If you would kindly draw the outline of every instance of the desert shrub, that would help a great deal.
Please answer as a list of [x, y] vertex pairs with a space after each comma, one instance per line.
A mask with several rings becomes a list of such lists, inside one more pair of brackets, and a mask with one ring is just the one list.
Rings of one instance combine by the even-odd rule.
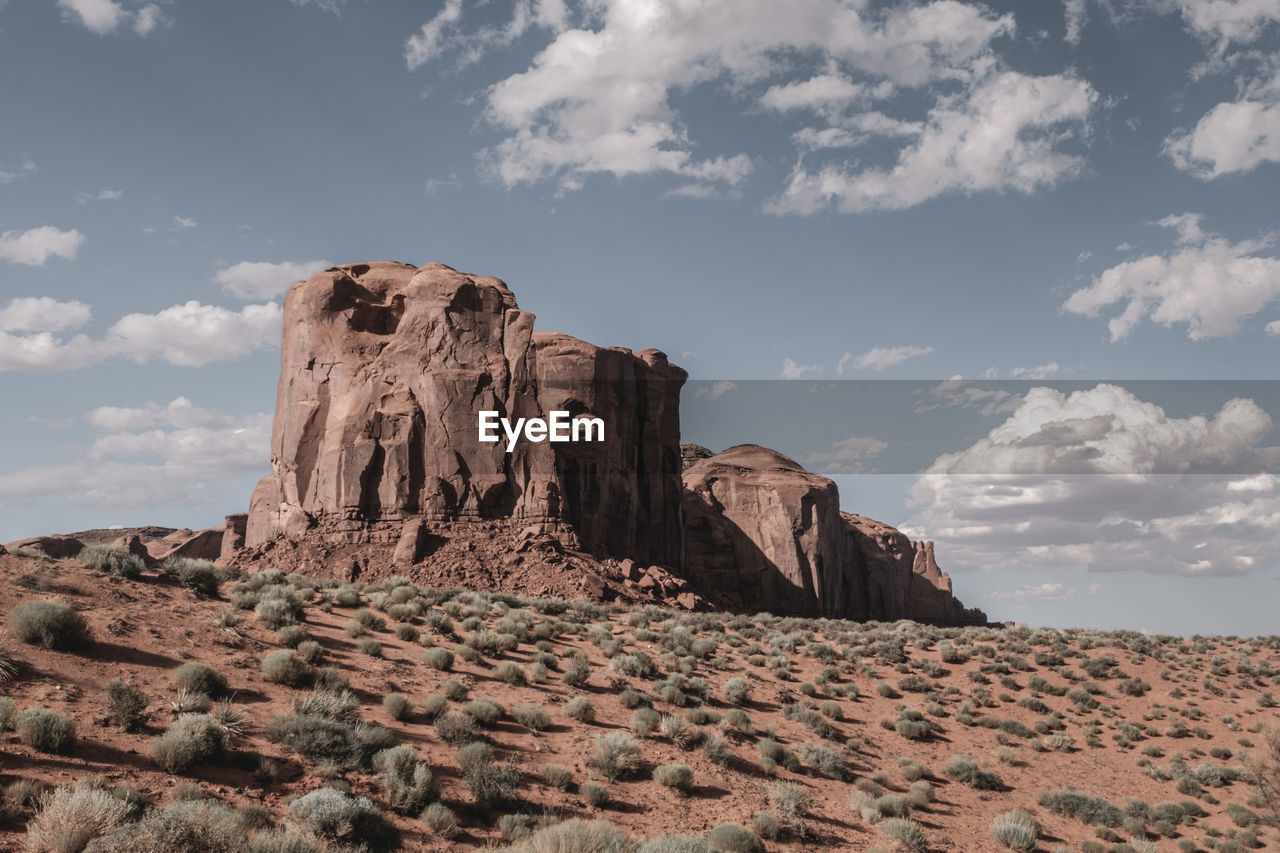
[[373, 756], [372, 767], [376, 774], [385, 800], [392, 810], [403, 815], [418, 815], [436, 795], [437, 787], [431, 771], [426, 763], [417, 759], [410, 746], [401, 745], [380, 751]]
[[74, 745], [76, 740], [75, 726], [69, 717], [59, 713], [36, 707], [31, 707], [18, 712], [13, 718], [13, 725], [23, 743], [35, 750], [46, 753], [61, 753], [69, 751]]
[[108, 545], [92, 545], [82, 549], [77, 558], [80, 563], [94, 570], [113, 576], [129, 579], [137, 579], [146, 568], [144, 560], [123, 547]]
[[310, 664], [317, 664], [324, 658], [324, 648], [319, 642], [312, 640], [303, 640], [297, 644], [296, 649], [297, 654]]
[[495, 678], [509, 685], [520, 686], [526, 684], [528, 679], [523, 667], [513, 661], [500, 661], [493, 667], [492, 674]]
[[1053, 813], [1073, 817], [1087, 824], [1114, 827], [1121, 825], [1124, 815], [1120, 809], [1105, 800], [1076, 791], [1064, 789], [1056, 792], [1040, 794], [1036, 802]]
[[724, 715], [724, 724], [728, 727], [743, 734], [750, 735], [754, 733], [754, 727], [748, 714], [740, 709], [736, 708], [731, 708]]
[[449, 678], [441, 685], [441, 689], [446, 698], [452, 701], [460, 702], [466, 698], [469, 692], [468, 688], [460, 681], [455, 678]]
[[568, 701], [564, 706], [564, 712], [574, 719], [584, 723], [590, 723], [594, 722], [596, 713], [594, 707], [588, 698], [584, 696], [578, 696]]
[[606, 735], [596, 737], [594, 747], [588, 758], [588, 765], [602, 776], [609, 781], [614, 781], [639, 769], [641, 763], [639, 746], [633, 738], [620, 732], [613, 732]]
[[435, 720], [447, 711], [449, 706], [448, 700], [441, 694], [430, 694], [424, 699], [421, 710], [424, 716], [433, 721]]
[[221, 579], [213, 563], [207, 560], [170, 556], [163, 562], [162, 571], [176, 578], [181, 585], [198, 593], [211, 597], [217, 596]]
[[311, 678], [311, 667], [300, 655], [290, 649], [280, 649], [268, 653], [261, 661], [261, 670], [265, 679], [270, 682], [295, 686], [304, 684]]
[[441, 803], [433, 803], [424, 810], [420, 817], [423, 823], [431, 832], [445, 839], [451, 839], [459, 833], [459, 827], [455, 815], [448, 807]]
[[573, 787], [573, 773], [568, 768], [554, 764], [547, 764], [542, 767], [541, 774], [544, 781], [549, 785], [555, 788], [566, 791]]
[[629, 853], [634, 849], [634, 845], [625, 833], [603, 820], [589, 820], [574, 819], [542, 828], [502, 849], [511, 853]]
[[181, 773], [198, 763], [220, 758], [226, 747], [226, 734], [213, 718], [204, 714], [184, 714], [176, 719], [163, 734], [153, 739], [151, 746], [151, 756], [157, 765], [171, 773]]
[[763, 853], [767, 849], [762, 839], [752, 831], [736, 823], [730, 822], [724, 822], [715, 827], [707, 836], [708, 843], [719, 853]]
[[751, 685], [746, 679], [739, 677], [734, 677], [725, 682], [724, 687], [724, 691], [727, 701], [734, 705], [742, 705], [748, 701], [751, 693]]
[[771, 804], [777, 811], [786, 816], [794, 818], [802, 817], [808, 812], [809, 796], [808, 791], [803, 787], [797, 784], [789, 782], [775, 782], [768, 787], [768, 796]]
[[879, 822], [879, 827], [886, 837], [899, 842], [909, 850], [921, 853], [928, 848], [928, 838], [922, 826], [911, 818], [889, 818]]
[[635, 710], [630, 718], [630, 728], [641, 737], [646, 737], [658, 728], [662, 718], [656, 711], [648, 707], [643, 707]]
[[681, 717], [672, 715], [662, 717], [660, 726], [664, 736], [680, 749], [689, 750], [697, 746], [700, 739], [700, 731], [690, 726], [687, 720]]
[[58, 599], [23, 602], [11, 609], [7, 621], [8, 631], [20, 641], [54, 650], [73, 650], [85, 647], [93, 643], [92, 634], [84, 617], [66, 602]]
[[455, 746], [467, 743], [475, 740], [479, 737], [474, 720], [469, 716], [456, 713], [446, 713], [436, 718], [434, 725], [437, 736], [446, 743]]
[[357, 719], [359, 701], [349, 690], [333, 691], [314, 689], [310, 694], [295, 694], [291, 699], [291, 708], [296, 715], [317, 716], [336, 721], [353, 722]]
[[564, 683], [571, 687], [578, 687], [586, 683], [590, 673], [590, 664], [588, 658], [579, 652], [572, 657], [562, 676]]
[[180, 688], [193, 693], [201, 693], [211, 696], [218, 696], [225, 693], [228, 685], [225, 677], [214, 669], [202, 663], [194, 662], [188, 662], [177, 667], [173, 673], [174, 680]]
[[371, 801], [363, 797], [353, 797], [328, 787], [318, 789], [295, 800], [289, 806], [290, 815], [304, 827], [319, 836], [340, 842], [366, 846], [373, 851], [391, 851], [399, 846], [398, 833]]
[[728, 766], [732, 760], [732, 754], [724, 740], [716, 735], [709, 735], [704, 737], [702, 746], [704, 753], [711, 762], [719, 766]]
[[122, 824], [88, 845], [84, 853], [201, 853], [242, 853], [250, 848], [248, 829], [241, 815], [224, 804], [201, 796], [197, 798], [179, 798], [175, 792], [175, 800], [164, 807], [147, 812], [140, 821]]
[[665, 836], [647, 841], [637, 849], [635, 853], [716, 853], [715, 848], [701, 838], [689, 835], [679, 835], [677, 836]]
[[908, 788], [907, 799], [910, 804], [917, 807], [923, 807], [930, 803], [934, 800], [934, 790], [932, 785], [929, 781], [921, 779], [911, 783]]
[[355, 644], [357, 650], [366, 655], [372, 657], [381, 657], [383, 650], [381, 643], [373, 637], [367, 636], [362, 636], [356, 639]]
[[579, 794], [587, 805], [593, 808], [599, 807], [607, 803], [610, 797], [609, 789], [604, 785], [592, 782], [586, 782], [579, 787]]
[[993, 822], [992, 836], [995, 841], [1005, 847], [1018, 853], [1032, 853], [1036, 848], [1041, 829], [1040, 824], [1028, 813], [1022, 810], [1018, 810], [997, 815]]
[[385, 696], [382, 703], [385, 712], [394, 720], [401, 721], [409, 717], [411, 712], [411, 704], [408, 698], [399, 693], [392, 693]]
[[493, 727], [505, 714], [505, 709], [497, 703], [487, 698], [478, 698], [462, 704], [460, 711], [473, 719], [477, 725], [484, 727]]
[[107, 718], [110, 723], [125, 732], [137, 731], [145, 726], [148, 717], [146, 710], [150, 700], [142, 690], [135, 686], [119, 679], [111, 679], [105, 686], [108, 710]]
[[551, 725], [551, 719], [545, 710], [538, 706], [527, 704], [522, 704], [514, 707], [511, 712], [513, 718], [518, 723], [533, 731], [541, 731]]
[[848, 775], [847, 767], [842, 757], [834, 750], [823, 745], [806, 743], [801, 745], [799, 749], [799, 754], [802, 760], [811, 767], [830, 778], [843, 781]]
[[800, 760], [792, 751], [780, 745], [777, 741], [770, 737], [766, 737], [759, 740], [756, 745], [762, 760], [770, 761], [793, 772], [797, 772], [801, 766]]
[[254, 608], [255, 615], [265, 627], [274, 630], [290, 625], [295, 624], [298, 618], [299, 605], [285, 598], [273, 598], [261, 599]]
[[655, 768], [652, 773], [653, 780], [666, 787], [683, 794], [689, 793], [695, 786], [694, 772], [686, 764], [663, 764]]
[[394, 736], [384, 728], [334, 718], [317, 713], [295, 713], [289, 716], [274, 718], [268, 726], [268, 737], [314, 763], [328, 763], [347, 769], [364, 768], [376, 752], [394, 745]]
[[95, 838], [103, 835], [129, 818], [130, 814], [129, 804], [102, 788], [81, 785], [74, 788], [60, 787], [39, 797], [39, 809], [27, 824], [25, 849], [34, 853], [78, 853]]
[[499, 805], [516, 802], [519, 783], [519, 772], [513, 763], [496, 764], [489, 761], [478, 761], [469, 764], [463, 771], [463, 778], [477, 806], [484, 809]]
[[295, 649], [304, 641], [307, 639], [307, 634], [302, 628], [296, 625], [287, 625], [277, 630], [276, 635], [276, 639], [283, 647]]
[[750, 829], [763, 839], [776, 839], [781, 833], [782, 827], [777, 817], [771, 812], [763, 812], [754, 816], [750, 822]]
[[943, 774], [950, 778], [968, 785], [978, 790], [987, 790], [996, 791], [1003, 790], [1003, 783], [999, 775], [992, 771], [982, 770], [968, 755], [956, 754], [943, 769]]

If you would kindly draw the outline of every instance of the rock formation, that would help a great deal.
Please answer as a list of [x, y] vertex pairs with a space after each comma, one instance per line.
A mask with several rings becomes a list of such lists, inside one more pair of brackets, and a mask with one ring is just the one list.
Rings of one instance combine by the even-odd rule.
[[952, 596], [951, 579], [937, 568], [932, 543], [915, 543], [891, 526], [840, 511], [838, 489], [832, 480], [807, 471], [783, 454], [753, 445], [741, 445], [707, 457], [703, 448], [687, 451], [684, 471], [687, 571], [698, 586], [729, 595], [738, 608], [820, 616], [885, 620], [902, 618], [948, 624], [986, 621], [981, 611], [968, 611]]
[[[602, 349], [563, 335], [533, 332], [534, 315], [519, 309], [510, 290], [499, 279], [465, 275], [438, 263], [423, 267], [383, 262], [334, 267], [294, 287], [286, 299], [281, 373], [272, 441], [272, 472], [255, 490], [247, 523], [246, 546], [260, 546], [278, 536], [291, 540], [320, 537], [332, 545], [368, 543], [395, 546], [407, 535], [401, 557], [423, 557], [423, 524], [507, 518], [556, 532], [565, 544], [592, 553], [626, 555], [654, 563], [678, 564], [682, 548], [679, 512], [678, 398], [686, 374], [655, 350]], [[608, 440], [594, 446], [522, 442], [509, 454], [503, 443], [479, 442], [477, 412], [491, 409], [506, 418], [544, 417], [554, 408], [604, 419]]]
[[[282, 361], [272, 439], [272, 471], [254, 490], [247, 519], [229, 516], [225, 525], [187, 537], [186, 551], [205, 548], [226, 560], [351, 579], [400, 572], [434, 585], [476, 586], [513, 592], [652, 601], [692, 609], [710, 604], [795, 614], [872, 619], [913, 618], [947, 624], [981, 619], [952, 598], [949, 578], [938, 570], [930, 545], [913, 543], [894, 528], [841, 512], [835, 484], [771, 450], [745, 445], [717, 454], [695, 445], [680, 446], [679, 395], [687, 374], [658, 351], [598, 347], [563, 334], [539, 331], [502, 280], [460, 273], [446, 266], [378, 263], [336, 266], [294, 286], [285, 301]], [[605, 421], [604, 442], [488, 444], [479, 440], [478, 413], [483, 409], [508, 419], [546, 417], [554, 410]]]

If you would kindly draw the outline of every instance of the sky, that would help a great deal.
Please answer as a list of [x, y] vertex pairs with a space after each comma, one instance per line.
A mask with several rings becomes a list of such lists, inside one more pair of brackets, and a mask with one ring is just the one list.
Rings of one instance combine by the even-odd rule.
[[767, 444], [838, 480], [844, 506], [932, 540], [963, 601], [1009, 621], [1179, 633], [1278, 633], [1280, 494], [1274, 367], [1280, 342], [1280, 5], [1273, 0], [1183, 0], [875, 3], [862, 0], [509, 0], [396, 3], [377, 0], [267, 0], [234, 6], [209, 0], [0, 0], [0, 457], [0, 540], [113, 525], [209, 526], [246, 507], [253, 483], [268, 470], [283, 296], [292, 283], [332, 264], [385, 258], [502, 277], [543, 327], [607, 345], [662, 349], [692, 374], [684, 395], [684, 438], [718, 449], [744, 440]]

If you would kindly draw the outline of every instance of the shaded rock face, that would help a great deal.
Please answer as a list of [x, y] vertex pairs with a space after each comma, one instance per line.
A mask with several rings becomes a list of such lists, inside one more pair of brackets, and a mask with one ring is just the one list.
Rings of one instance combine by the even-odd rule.
[[804, 470], [799, 464], [780, 453], [752, 445], [741, 445], [712, 456], [697, 455], [683, 471], [687, 569], [697, 585], [715, 590], [743, 609], [858, 619], [892, 620], [902, 618], [948, 624], [986, 621], [981, 611], [968, 611], [952, 596], [950, 578], [937, 568], [932, 543], [915, 543], [892, 526], [840, 511], [838, 489], [833, 481]]
[[[599, 348], [563, 335], [533, 332], [534, 315], [519, 309], [511, 291], [498, 279], [463, 274], [438, 263], [422, 267], [382, 262], [335, 267], [294, 286], [286, 299], [281, 371], [272, 441], [272, 473], [254, 489], [244, 543], [256, 547], [276, 538], [324, 537], [329, 543], [398, 543], [407, 532], [414, 538], [405, 548], [416, 555], [422, 547], [420, 524], [506, 518], [531, 523], [567, 523], [563, 541], [588, 552], [617, 553], [655, 562], [678, 563], [681, 554], [678, 395], [686, 374], [658, 352]], [[504, 442], [479, 442], [477, 412], [491, 409], [507, 419], [545, 417], [554, 408], [605, 419], [607, 440], [598, 444], [519, 443], [509, 455]]]

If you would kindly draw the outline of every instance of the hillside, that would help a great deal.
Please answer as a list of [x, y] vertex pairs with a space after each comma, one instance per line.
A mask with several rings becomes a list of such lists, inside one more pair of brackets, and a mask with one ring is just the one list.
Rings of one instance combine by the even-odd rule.
[[[196, 813], [195, 822], [214, 835], [170, 849], [338, 850], [348, 823], [373, 849], [394, 849], [379, 820], [357, 804], [366, 796], [400, 837], [400, 850], [452, 850], [498, 846], [563, 821], [607, 821], [635, 843], [676, 834], [710, 837], [717, 846], [646, 845], [645, 850], [1221, 851], [1280, 846], [1280, 834], [1262, 824], [1266, 812], [1246, 770], [1280, 720], [1272, 695], [1280, 681], [1280, 639], [1149, 637], [1133, 633], [921, 626], [627, 608], [419, 587], [401, 578], [361, 587], [264, 572], [247, 578], [211, 578], [212, 565], [187, 560], [185, 579], [216, 593], [198, 593], [165, 573], [141, 572], [121, 557], [93, 570], [79, 561], [0, 555], [0, 611], [7, 615], [3, 652], [17, 674], [0, 691], [4, 787], [0, 850], [151, 850], [156, 838]], [[97, 844], [91, 834], [32, 844], [50, 835], [38, 818], [39, 788], [79, 785], [115, 791], [133, 804], [122, 825]], [[86, 621], [92, 641], [64, 652], [23, 641], [14, 609], [25, 601], [62, 599]], [[211, 667], [225, 682], [230, 709], [201, 711], [200, 697], [180, 696], [175, 670], [195, 662]], [[139, 688], [150, 702], [136, 732], [110, 722], [107, 682], [118, 678]], [[71, 718], [77, 738], [57, 753], [29, 745], [49, 729], [11, 712], [37, 706]], [[1018, 841], [1020, 829], [1006, 829], [1012, 848], [992, 838], [998, 816], [1021, 809], [1041, 825], [1034, 847]], [[516, 849], [632, 849], [597, 824], [563, 824], [542, 831], [597, 838], [582, 848], [521, 847]], [[185, 701], [184, 735], [170, 734], [159, 757], [173, 766], [206, 756], [171, 774], [157, 765], [152, 746]], [[402, 753], [372, 756], [395, 743], [407, 745], [429, 774]], [[261, 827], [272, 823], [313, 839], [285, 839]], [[292, 801], [326, 786], [358, 798], [327, 794]], [[209, 676], [187, 669], [182, 678], [195, 688]], [[731, 821], [764, 836], [717, 827]], [[346, 684], [354, 708], [337, 699]]]

